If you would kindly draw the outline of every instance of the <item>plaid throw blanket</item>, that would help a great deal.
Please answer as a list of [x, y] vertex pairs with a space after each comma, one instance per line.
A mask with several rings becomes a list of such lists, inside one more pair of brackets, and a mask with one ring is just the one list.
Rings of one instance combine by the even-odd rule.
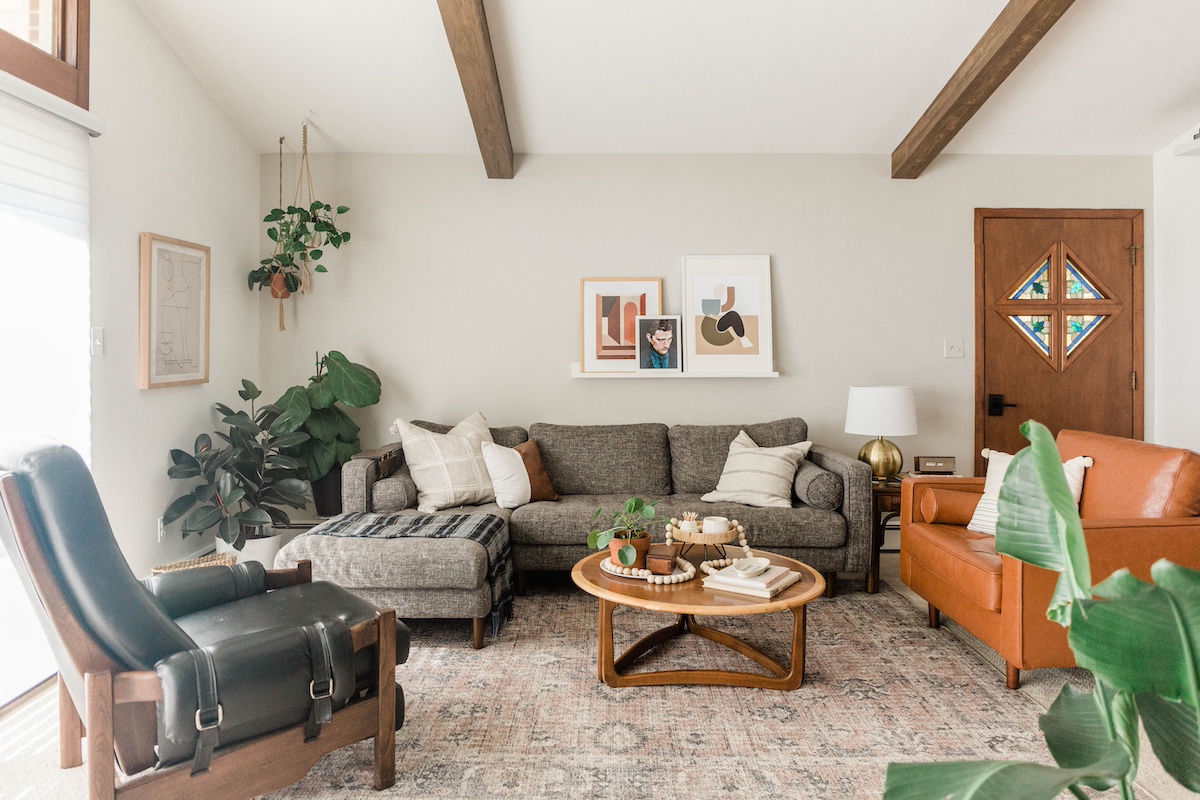
[[316, 526], [301, 536], [319, 535], [343, 537], [388, 539], [395, 538], [463, 538], [478, 542], [486, 549], [488, 560], [488, 581], [492, 589], [492, 636], [498, 636], [501, 620], [511, 619], [514, 593], [512, 556], [505, 521], [501, 518], [491, 514], [430, 515], [386, 514], [356, 512], [339, 515]]

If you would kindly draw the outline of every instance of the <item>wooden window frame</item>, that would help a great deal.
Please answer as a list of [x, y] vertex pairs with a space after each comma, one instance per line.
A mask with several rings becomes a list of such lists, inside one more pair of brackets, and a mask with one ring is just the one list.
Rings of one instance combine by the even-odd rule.
[[63, 0], [60, 10], [58, 51], [63, 55], [58, 58], [6, 31], [0, 30], [0, 69], [86, 110], [89, 106], [90, 0]]

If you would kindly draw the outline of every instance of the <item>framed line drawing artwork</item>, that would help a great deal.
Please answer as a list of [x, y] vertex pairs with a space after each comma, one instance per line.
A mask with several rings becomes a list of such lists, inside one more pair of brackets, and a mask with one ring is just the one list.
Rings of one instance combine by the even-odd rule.
[[681, 316], [642, 316], [637, 318], [637, 371], [651, 373], [682, 372], [682, 366], [680, 336]]
[[210, 247], [151, 233], [142, 232], [140, 240], [139, 389], [148, 389], [204, 383], [209, 381]]
[[770, 264], [770, 255], [743, 256], [683, 256], [683, 326], [685, 353], [684, 360], [686, 373], [773, 372]]
[[614, 372], [635, 372], [637, 368], [637, 318], [641, 316], [653, 316], [661, 314], [662, 279], [622, 278], [583, 278], [581, 282], [581, 348], [580, 371], [591, 373]]

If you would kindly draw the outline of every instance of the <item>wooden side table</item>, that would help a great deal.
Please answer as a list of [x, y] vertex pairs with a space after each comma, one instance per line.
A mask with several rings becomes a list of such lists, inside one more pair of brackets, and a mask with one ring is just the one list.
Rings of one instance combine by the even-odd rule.
[[872, 482], [872, 542], [870, 564], [866, 580], [866, 590], [869, 594], [878, 592], [879, 582], [880, 554], [884, 538], [884, 529], [888, 521], [899, 515], [901, 503], [901, 485], [897, 483], [877, 482]]

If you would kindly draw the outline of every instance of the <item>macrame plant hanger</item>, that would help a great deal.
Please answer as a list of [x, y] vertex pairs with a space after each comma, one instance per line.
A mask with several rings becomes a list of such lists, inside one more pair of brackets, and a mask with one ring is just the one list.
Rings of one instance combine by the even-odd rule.
[[[302, 123], [302, 148], [298, 174], [296, 191], [293, 206], [300, 208], [308, 209], [315, 197], [313, 179], [308, 159], [308, 124], [307, 120]], [[299, 260], [298, 264], [299, 268], [299, 293], [308, 294], [312, 288], [312, 270], [308, 260]], [[279, 208], [283, 208], [283, 145], [285, 137], [279, 137]], [[324, 237], [320, 232], [314, 231], [310, 235], [309, 247], [320, 247]], [[279, 300], [279, 331], [285, 331], [283, 296]], [[275, 254], [279, 253], [283, 246], [282, 242], [277, 242]], [[302, 204], [302, 193], [307, 188], [307, 197]]]

